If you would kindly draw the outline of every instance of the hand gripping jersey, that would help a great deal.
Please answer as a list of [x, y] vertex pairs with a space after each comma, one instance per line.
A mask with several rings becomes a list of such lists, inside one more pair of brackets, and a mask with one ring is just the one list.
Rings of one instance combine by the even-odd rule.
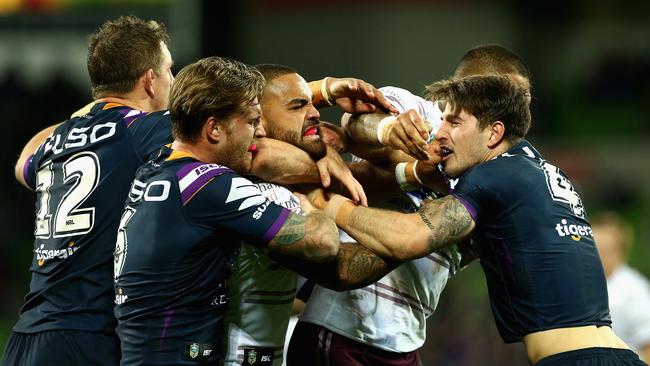
[[[426, 335], [426, 320], [435, 310], [441, 293], [448, 279], [459, 270], [460, 256], [454, 245], [418, 259], [405, 262], [375, 283], [363, 288], [339, 292], [315, 285], [304, 312], [300, 317], [301, 321], [317, 324], [346, 337], [371, 346], [393, 352], [412, 352], [423, 345]], [[395, 199], [383, 207], [390, 209], [414, 212], [427, 195], [425, 190], [419, 190]], [[341, 241], [355, 241], [343, 232]]]
[[[338, 292], [316, 285], [300, 320], [320, 325], [336, 333], [365, 344], [392, 352], [410, 352], [422, 346], [426, 335], [426, 318], [434, 312], [440, 295], [448, 279], [458, 270], [460, 255], [454, 246], [419, 259], [406, 262], [381, 279], [376, 283], [360, 289]], [[380, 89], [388, 100], [401, 112], [411, 109], [418, 111], [433, 127], [434, 134], [440, 126], [442, 114], [436, 103], [429, 102], [403, 89], [392, 87], [385, 87]], [[423, 200], [431, 194], [429, 190], [417, 190], [393, 198], [383, 207], [404, 212], [414, 212]], [[341, 241], [355, 241], [349, 237]]]
[[605, 276], [594, 242], [593, 234], [580, 197], [564, 174], [540, 155], [530, 143], [523, 141], [504, 154], [470, 169], [461, 176], [452, 194], [464, 204], [476, 224], [473, 241], [486, 277], [491, 305], [497, 327], [505, 343], [519, 342], [525, 334], [557, 328], [593, 325], [600, 326], [611, 324], [609, 312]]
[[170, 116], [165, 112], [146, 113], [113, 103], [97, 103], [90, 109], [89, 113], [69, 120], [60, 125], [37, 150], [24, 167], [24, 179], [36, 192], [36, 212], [34, 258], [30, 268], [32, 274], [29, 292], [26, 296], [19, 320], [13, 329], [17, 332], [30, 333], [60, 329], [112, 333], [116, 324], [113, 313], [112, 263], [115, 237], [124, 200], [137, 167], [147, 160], [149, 155], [171, 140]]
[[280, 229], [289, 215], [290, 211], [266, 199], [256, 185], [224, 166], [203, 163], [186, 154], [164, 147], [156, 158], [140, 168], [132, 185], [119, 228], [115, 250], [115, 314], [118, 320], [117, 332], [122, 345], [122, 365], [156, 365], [215, 364], [221, 359], [224, 333], [223, 317], [228, 301], [226, 283], [242, 240], [258, 245], [266, 245]]
[[[228, 304], [225, 317], [226, 330], [225, 365], [281, 365], [283, 360], [283, 348], [293, 301], [297, 285], [297, 274], [274, 261], [259, 249], [249, 244], [243, 244], [240, 252], [235, 261], [235, 268], [228, 285]], [[298, 214], [302, 214], [299, 199], [286, 188], [271, 183], [257, 182], [256, 185], [267, 199]]]

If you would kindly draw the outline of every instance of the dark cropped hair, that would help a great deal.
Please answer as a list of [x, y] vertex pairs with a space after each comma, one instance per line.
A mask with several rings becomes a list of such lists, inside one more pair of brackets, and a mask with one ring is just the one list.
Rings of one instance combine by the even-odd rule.
[[442, 80], [429, 86], [428, 91], [434, 100], [440, 100], [451, 105], [453, 114], [458, 115], [462, 109], [478, 118], [480, 129], [488, 127], [491, 123], [498, 120], [504, 123], [505, 129], [504, 138], [514, 144], [525, 137], [531, 125], [531, 114], [525, 91], [507, 76], [493, 75], [481, 75], [456, 79]]
[[274, 79], [288, 74], [298, 74], [297, 70], [288, 66], [277, 64], [259, 64], [254, 67], [262, 74], [266, 81], [268, 83]]
[[508, 49], [500, 45], [494, 44], [483, 44], [475, 47], [466, 52], [457, 65], [453, 78], [459, 78], [474, 75], [499, 74], [517, 74], [529, 80], [530, 80], [530, 73], [528, 68], [520, 56]]

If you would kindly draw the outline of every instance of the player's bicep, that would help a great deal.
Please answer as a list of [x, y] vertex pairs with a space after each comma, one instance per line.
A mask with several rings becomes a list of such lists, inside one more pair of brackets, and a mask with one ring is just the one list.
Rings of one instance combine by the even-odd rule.
[[423, 206], [418, 212], [421, 219], [427, 227], [429, 231], [429, 245], [431, 250], [435, 250], [452, 243], [458, 242], [469, 237], [476, 226], [474, 220], [465, 206], [460, 200], [453, 196], [449, 195], [442, 198], [430, 201]]
[[325, 262], [333, 259], [338, 251], [338, 230], [332, 220], [320, 212], [315, 211], [305, 216], [298, 215], [294, 213], [290, 213], [287, 219], [268, 244], [267, 249], [273, 252], [317, 262]]

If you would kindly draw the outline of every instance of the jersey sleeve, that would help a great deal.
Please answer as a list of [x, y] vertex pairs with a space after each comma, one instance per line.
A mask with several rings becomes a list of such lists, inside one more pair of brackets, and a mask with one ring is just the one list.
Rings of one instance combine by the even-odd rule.
[[35, 164], [33, 163], [34, 155], [31, 155], [25, 162], [22, 171], [23, 177], [26, 183], [31, 189], [35, 190], [36, 180], [36, 173]]
[[480, 164], [467, 171], [464, 175], [459, 178], [457, 183], [450, 194], [460, 201], [465, 207], [471, 216], [475, 223], [479, 223], [481, 217], [489, 209], [497, 206], [496, 198], [501, 187], [495, 181], [495, 177], [499, 173], [487, 164]]
[[240, 235], [243, 239], [252, 244], [265, 245], [275, 236], [290, 215], [291, 211], [265, 198], [257, 185], [226, 167], [214, 164], [192, 163], [184, 167], [177, 174], [182, 203], [190, 220], [198, 224], [218, 229], [223, 229]]
[[124, 117], [124, 122], [130, 135], [135, 152], [142, 161], [146, 161], [152, 153], [156, 151], [162, 146], [172, 142], [171, 123], [170, 115], [168, 111], [162, 111], [149, 113], [133, 110]]
[[39, 168], [39, 162], [43, 159], [44, 153], [44, 148], [46, 143], [50, 140], [50, 135], [36, 150], [25, 162], [22, 171], [24, 180], [31, 189], [36, 190], [37, 180], [37, 172]]
[[405, 112], [411, 109], [416, 110], [432, 127], [433, 134], [430, 135], [432, 140], [435, 136], [435, 132], [440, 128], [442, 117], [442, 112], [439, 107], [437, 102], [432, 102], [413, 94], [407, 90], [400, 88], [389, 86], [379, 89], [390, 103], [401, 113]]

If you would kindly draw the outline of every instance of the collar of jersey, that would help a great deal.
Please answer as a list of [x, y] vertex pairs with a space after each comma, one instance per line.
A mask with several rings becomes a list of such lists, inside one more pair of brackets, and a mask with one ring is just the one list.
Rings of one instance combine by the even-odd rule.
[[544, 159], [541, 155], [535, 148], [531, 143], [526, 140], [522, 140], [522, 141], [510, 149], [506, 152], [493, 158], [493, 159], [502, 158], [506, 158], [510, 157], [523, 155], [535, 159]]
[[164, 158], [165, 161], [170, 161], [177, 160], [185, 158], [190, 158], [194, 160], [199, 160], [191, 153], [179, 150], [175, 150], [171, 148], [171, 144], [166, 144], [168, 145], [163, 146], [160, 151], [159, 156], [165, 155]]

